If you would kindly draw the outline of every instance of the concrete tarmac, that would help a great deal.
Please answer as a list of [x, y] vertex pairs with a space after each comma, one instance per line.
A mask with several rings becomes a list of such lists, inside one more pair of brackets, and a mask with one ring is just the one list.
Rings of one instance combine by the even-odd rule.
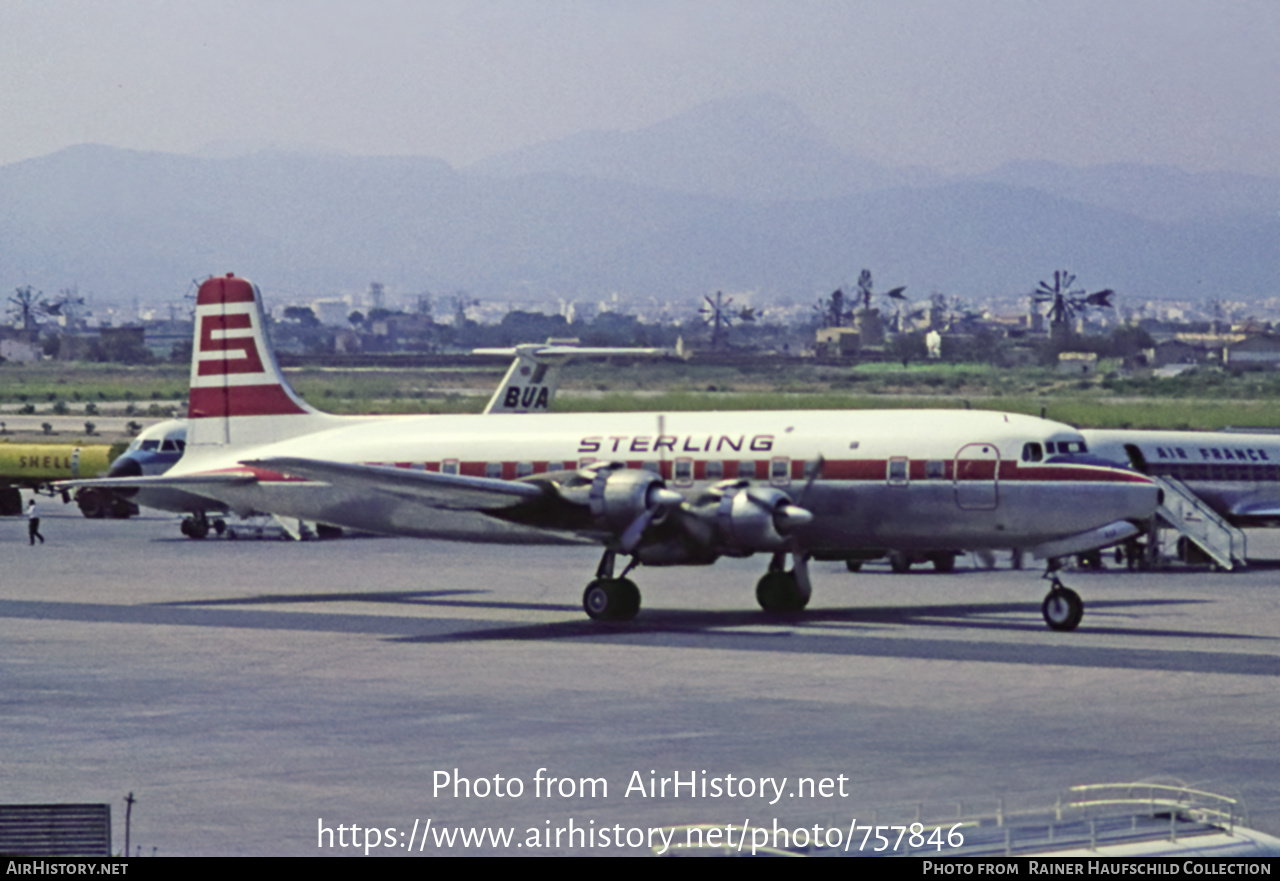
[[[110, 802], [117, 850], [124, 845], [124, 795], [135, 794], [130, 840], [143, 855], [361, 855], [378, 830], [371, 854], [439, 853], [647, 853], [612, 843], [653, 827], [702, 822], [787, 828], [887, 822], [895, 806], [975, 810], [1051, 804], [1057, 790], [1074, 784], [1171, 779], [1241, 799], [1252, 827], [1280, 835], [1280, 661], [1279, 570], [1265, 567], [1241, 574], [1069, 572], [1064, 579], [1087, 603], [1078, 632], [1051, 633], [1039, 614], [1045, 588], [1036, 571], [978, 570], [963, 558], [955, 575], [895, 574], [877, 564], [854, 576], [837, 563], [814, 564], [815, 596], [807, 614], [769, 620], [757, 609], [753, 589], [767, 558], [722, 561], [713, 567], [637, 570], [644, 607], [631, 624], [604, 626], [586, 620], [579, 601], [599, 556], [588, 548], [511, 548], [378, 538], [303, 543], [182, 539], [174, 517], [95, 522], [46, 500], [41, 528], [49, 543], [31, 549], [22, 519], [0, 519], [0, 799], [6, 803]], [[474, 827], [513, 837], [468, 848], [447, 833]], [[673, 775], [696, 786], [651, 792]]]

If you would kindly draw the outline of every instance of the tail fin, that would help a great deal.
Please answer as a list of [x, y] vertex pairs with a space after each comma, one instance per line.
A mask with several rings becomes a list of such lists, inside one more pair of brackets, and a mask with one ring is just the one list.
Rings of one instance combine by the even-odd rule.
[[342, 418], [316, 411], [299, 398], [282, 375], [266, 337], [260, 291], [249, 282], [230, 274], [223, 277], [212, 277], [201, 284], [197, 297], [188, 412], [188, 447], [270, 443], [333, 426]]
[[667, 350], [652, 348], [582, 347], [575, 340], [550, 340], [544, 344], [523, 344], [513, 348], [475, 349], [473, 354], [514, 356], [514, 360], [503, 380], [483, 411], [483, 414], [547, 412], [560, 384], [561, 368], [576, 358], [619, 356], [662, 358], [670, 354]]

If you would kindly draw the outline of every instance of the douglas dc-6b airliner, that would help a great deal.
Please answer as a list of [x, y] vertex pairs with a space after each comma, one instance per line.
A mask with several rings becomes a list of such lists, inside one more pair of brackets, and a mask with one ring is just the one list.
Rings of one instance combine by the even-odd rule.
[[[537, 419], [507, 414], [343, 417], [319, 412], [297, 397], [282, 375], [265, 336], [260, 292], [246, 280], [230, 275], [207, 279], [198, 290], [186, 452], [166, 475], [69, 482], [73, 485], [178, 489], [213, 499], [238, 514], [264, 512], [384, 534], [499, 543], [596, 542], [604, 549], [582, 601], [593, 620], [627, 620], [639, 612], [640, 592], [627, 576], [635, 566], [702, 565], [724, 556], [770, 555], [756, 592], [761, 607], [775, 613], [800, 611], [810, 598], [809, 560], [842, 560], [877, 547], [929, 554], [954, 549], [1022, 549], [1048, 559], [1091, 550], [1132, 537], [1155, 512], [1158, 490], [1148, 477], [1086, 456], [1081, 433], [1066, 425], [1015, 413], [945, 410], [548, 414]], [[1072, 630], [1079, 624], [1084, 604], [1053, 575], [1042, 613], [1051, 629]], [[614, 573], [617, 557], [629, 558], [621, 574]]]

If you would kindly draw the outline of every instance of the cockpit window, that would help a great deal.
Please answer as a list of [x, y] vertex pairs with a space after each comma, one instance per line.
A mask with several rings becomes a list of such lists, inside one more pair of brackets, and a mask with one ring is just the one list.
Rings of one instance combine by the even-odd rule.
[[141, 444], [141, 449], [145, 451], [155, 451], [159, 449], [161, 441], [157, 440], [144, 440]]
[[1042, 460], [1043, 454], [1041, 444], [1037, 442], [1029, 442], [1024, 445], [1022, 452], [1022, 461], [1027, 462], [1038, 462]]
[[172, 452], [178, 450], [173, 440], [164, 440], [160, 449], [164, 452]]
[[1087, 452], [1087, 448], [1084, 440], [1078, 441], [1048, 441], [1046, 445], [1049, 454], [1082, 454]]

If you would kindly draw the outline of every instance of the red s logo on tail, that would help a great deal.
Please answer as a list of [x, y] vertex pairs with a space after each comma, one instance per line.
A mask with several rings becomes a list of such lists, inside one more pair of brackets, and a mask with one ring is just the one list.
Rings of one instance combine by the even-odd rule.
[[[264, 366], [259, 354], [252, 332], [252, 320], [249, 314], [206, 315], [201, 318], [200, 353], [241, 351], [244, 356], [233, 359], [224, 357], [219, 359], [201, 360], [198, 367], [198, 376], [211, 376], [233, 374], [258, 374], [264, 372]], [[249, 335], [228, 337], [224, 334], [229, 330], [248, 330]], [[215, 340], [214, 333], [224, 331], [223, 337]]]

